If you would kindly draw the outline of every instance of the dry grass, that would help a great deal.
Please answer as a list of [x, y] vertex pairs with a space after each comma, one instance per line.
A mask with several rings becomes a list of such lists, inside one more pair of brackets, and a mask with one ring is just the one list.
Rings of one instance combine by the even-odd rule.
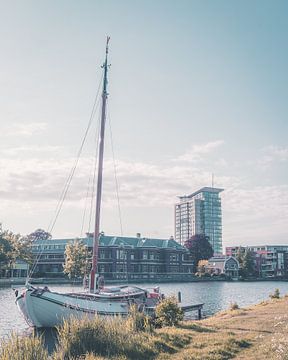
[[18, 335], [12, 334], [10, 338], [6, 340], [0, 341], [0, 360], [48, 360], [48, 353], [46, 349], [44, 349], [41, 338], [37, 337], [21, 337]]
[[145, 319], [138, 314], [134, 314], [134, 319], [127, 319], [115, 318], [110, 321], [106, 319], [96, 318], [93, 322], [86, 320], [66, 322], [63, 327], [59, 328], [59, 342], [56, 352], [49, 357], [39, 338], [21, 338], [13, 336], [1, 346], [0, 355], [0, 360], [81, 360], [142, 360], [226, 360], [230, 359], [255, 360], [288, 360], [288, 298], [284, 297], [280, 299], [273, 299], [245, 309], [228, 310], [217, 314], [210, 318], [195, 322], [182, 322], [176, 327], [170, 327], [153, 330], [149, 327], [145, 327]]

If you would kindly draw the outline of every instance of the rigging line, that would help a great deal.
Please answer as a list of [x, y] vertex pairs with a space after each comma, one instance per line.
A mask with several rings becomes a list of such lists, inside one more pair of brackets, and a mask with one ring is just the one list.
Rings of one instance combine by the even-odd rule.
[[88, 229], [89, 234], [90, 232], [92, 219], [93, 211], [93, 202], [95, 197], [96, 183], [97, 163], [98, 154], [99, 148], [99, 144], [100, 136], [99, 138], [100, 125], [101, 115], [99, 111], [98, 123], [99, 127], [98, 125], [97, 132], [95, 138], [95, 144], [96, 144], [95, 148], [94, 165], [93, 178], [91, 190], [92, 190], [91, 194], [90, 207], [89, 218]]
[[88, 228], [87, 230], [89, 234], [90, 232], [91, 221], [92, 215], [92, 209], [94, 196], [95, 188], [96, 171], [97, 167], [98, 146], [99, 144], [99, 122], [98, 120], [98, 125], [96, 128], [94, 141], [95, 147], [95, 154], [93, 158], [94, 160], [91, 167], [91, 171], [89, 176], [89, 180], [87, 188], [85, 205], [85, 209], [82, 222], [81, 235], [83, 234], [83, 230], [87, 211], [88, 207], [88, 201], [90, 190], [91, 192], [91, 197], [90, 201], [89, 212]]
[[93, 105], [88, 124], [80, 147], [78, 151], [74, 165], [71, 170], [63, 190], [60, 199], [56, 208], [56, 212], [55, 216], [54, 221], [50, 222], [49, 229], [50, 234], [54, 228], [55, 224], [57, 220], [63, 205], [65, 199], [68, 192], [69, 188], [80, 158], [86, 139], [93, 120], [95, 113], [100, 101], [99, 96], [100, 87], [102, 82], [102, 76], [100, 81], [98, 87], [95, 99]]
[[[79, 160], [84, 145], [91, 125], [93, 119], [97, 108], [100, 102], [99, 94], [102, 82], [103, 82], [103, 74], [102, 74], [97, 90], [89, 120], [80, 148], [78, 151], [76, 160], [74, 165], [63, 188], [61, 195], [55, 210], [55, 218], [50, 221], [47, 232], [51, 233], [54, 228], [56, 222], [60, 213], [64, 201], [66, 197], [68, 191]], [[42, 254], [44, 250], [44, 246], [43, 245], [41, 251], [38, 253], [30, 272], [29, 271], [28, 280], [29, 280], [34, 272]]]
[[113, 138], [111, 122], [109, 107], [107, 107], [108, 109], [108, 118], [110, 133], [111, 148], [113, 161], [114, 175], [115, 180], [116, 194], [118, 206], [118, 210], [119, 220], [120, 226], [121, 236], [123, 236], [123, 230], [122, 221], [121, 210], [119, 193], [119, 189], [117, 175], [117, 170], [116, 166], [114, 149], [113, 142]]
[[86, 194], [85, 199], [84, 210], [82, 220], [80, 235], [81, 239], [83, 236], [83, 232], [86, 215], [87, 205], [89, 195], [91, 179], [91, 174], [90, 174], [87, 186]]

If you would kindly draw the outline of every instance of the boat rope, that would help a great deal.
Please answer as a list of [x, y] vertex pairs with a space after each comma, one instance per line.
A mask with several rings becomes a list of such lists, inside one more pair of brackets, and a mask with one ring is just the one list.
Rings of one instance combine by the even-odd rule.
[[90, 197], [89, 215], [88, 218], [88, 227], [86, 227], [86, 232], [90, 233], [92, 217], [93, 213], [93, 203], [95, 191], [96, 183], [97, 158], [98, 157], [99, 141], [100, 121], [100, 117], [99, 115], [99, 120], [97, 124], [98, 125], [95, 132], [95, 137], [94, 141], [95, 145], [95, 155], [94, 155], [90, 173], [88, 181], [86, 194], [85, 201], [84, 211], [82, 221], [80, 236], [81, 237], [83, 236], [83, 232], [85, 224], [86, 216], [88, 208], [88, 201]]
[[87, 138], [88, 133], [90, 128], [98, 106], [100, 102], [99, 91], [100, 93], [101, 80], [98, 87], [96, 95], [91, 113], [87, 127], [82, 141], [79, 149], [73, 166], [68, 177], [61, 194], [60, 199], [56, 207], [55, 215], [54, 220], [50, 222], [48, 229], [49, 234], [50, 232], [51, 234], [53, 230], [59, 215], [61, 211], [62, 207], [67, 195], [69, 188], [80, 158], [83, 148]]
[[[99, 95], [101, 87], [103, 80], [103, 74], [100, 79], [94, 100], [92, 110], [89, 119], [88, 124], [86, 129], [79, 149], [77, 153], [75, 161], [71, 169], [62, 191], [54, 212], [54, 216], [49, 223], [47, 232], [51, 234], [53, 230], [62, 208], [64, 202], [66, 198], [70, 185], [78, 164], [81, 154], [89, 132], [89, 130], [93, 121], [96, 111], [99, 106], [101, 97]], [[43, 253], [44, 249], [44, 244], [41, 244], [40, 250], [37, 254], [37, 256], [28, 274], [26, 282], [29, 282]], [[42, 242], [47, 241], [47, 239]]]
[[116, 195], [118, 206], [118, 212], [120, 227], [121, 236], [123, 236], [123, 232], [122, 219], [121, 210], [119, 193], [119, 189], [117, 173], [117, 169], [116, 165], [114, 148], [113, 141], [113, 136], [112, 132], [111, 119], [110, 114], [109, 107], [107, 107], [108, 111], [108, 118], [110, 134], [111, 148], [113, 163], [114, 175], [115, 183], [115, 187]]

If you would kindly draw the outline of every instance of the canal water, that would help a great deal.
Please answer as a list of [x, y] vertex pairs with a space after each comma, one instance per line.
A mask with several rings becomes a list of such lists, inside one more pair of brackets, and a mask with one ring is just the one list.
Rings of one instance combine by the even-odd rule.
[[[280, 295], [288, 294], [288, 282], [277, 281], [247, 282], [213, 282], [174, 283], [160, 284], [160, 289], [166, 296], [173, 295], [177, 296], [178, 292], [181, 291], [183, 305], [188, 304], [204, 303], [203, 316], [210, 316], [219, 311], [229, 308], [230, 304], [235, 302], [241, 307], [258, 303], [269, 298], [269, 294], [273, 293], [277, 287], [280, 291]], [[10, 288], [0, 288], [0, 306], [1, 310], [0, 325], [0, 338], [4, 338], [14, 332], [22, 334], [25, 333], [29, 334], [31, 331], [20, 314], [15, 303], [15, 298], [14, 291]], [[51, 285], [49, 289], [57, 291], [82, 291], [82, 288], [78, 286], [73, 287], [65, 285]], [[139, 286], [150, 288], [154, 286], [153, 284], [142, 284]]]

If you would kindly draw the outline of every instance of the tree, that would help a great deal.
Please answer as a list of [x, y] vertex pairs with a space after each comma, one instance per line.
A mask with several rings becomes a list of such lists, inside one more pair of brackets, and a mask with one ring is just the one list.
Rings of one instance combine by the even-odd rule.
[[65, 248], [65, 256], [64, 273], [67, 274], [70, 279], [72, 278], [83, 277], [88, 271], [88, 251], [87, 246], [84, 245], [82, 241], [75, 239], [73, 243], [68, 243]]
[[15, 234], [11, 231], [5, 230], [0, 233], [0, 268], [7, 270], [11, 268], [15, 263], [17, 259], [25, 260], [29, 265], [33, 262], [31, 242], [27, 237], [23, 237], [19, 234]]
[[191, 257], [193, 261], [193, 272], [195, 273], [197, 269], [198, 263], [201, 260], [207, 260], [213, 256], [213, 249], [209, 241], [209, 237], [204, 235], [205, 234], [199, 234], [193, 236], [183, 244], [189, 250]]
[[0, 270], [5, 269], [6, 269], [10, 262], [11, 262], [12, 256], [12, 246], [10, 242], [6, 239], [5, 238], [1, 232], [0, 237]]
[[238, 260], [239, 264], [239, 275], [243, 278], [247, 278], [256, 276], [256, 271], [254, 261], [254, 256], [252, 251], [246, 248], [241, 247], [240, 246], [236, 255], [236, 259]]
[[44, 230], [39, 228], [40, 229], [37, 229], [26, 237], [33, 242], [37, 240], [41, 240], [45, 241], [46, 240], [50, 240], [52, 237], [52, 235]]

